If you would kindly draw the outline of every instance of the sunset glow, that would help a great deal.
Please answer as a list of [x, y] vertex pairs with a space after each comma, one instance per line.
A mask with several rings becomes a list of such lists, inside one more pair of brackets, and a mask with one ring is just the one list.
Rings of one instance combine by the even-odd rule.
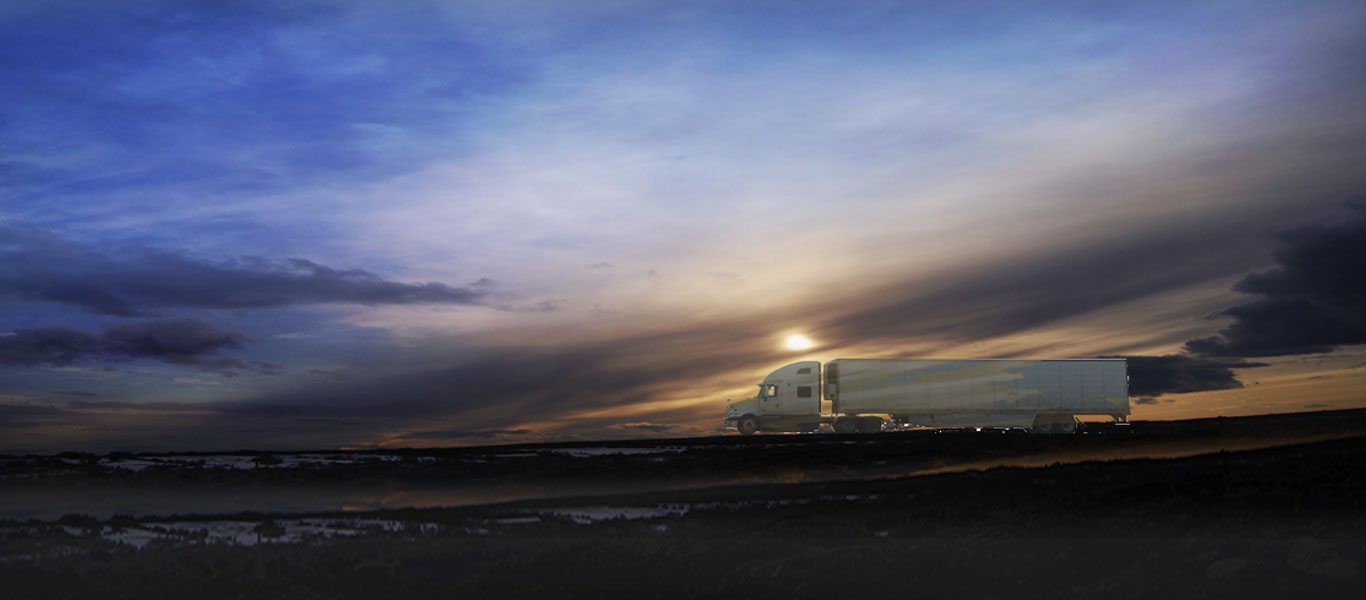
[[724, 398], [747, 398], [766, 374], [794, 360], [897, 357], [1130, 357], [1135, 420], [1366, 406], [1366, 331], [1358, 282], [1366, 268], [1366, 122], [1365, 3], [1348, 1], [1059, 3], [709, 2], [161, 2], [134, 3], [21, 2], [0, 9], [0, 100], [0, 452], [359, 447], [702, 435], [717, 432]]

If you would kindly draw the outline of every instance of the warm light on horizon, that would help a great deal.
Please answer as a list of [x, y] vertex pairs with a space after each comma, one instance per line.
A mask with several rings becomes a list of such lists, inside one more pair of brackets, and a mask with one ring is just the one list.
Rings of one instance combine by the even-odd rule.
[[788, 350], [805, 350], [814, 346], [813, 342], [805, 336], [801, 335], [791, 335], [786, 340], [785, 345]]

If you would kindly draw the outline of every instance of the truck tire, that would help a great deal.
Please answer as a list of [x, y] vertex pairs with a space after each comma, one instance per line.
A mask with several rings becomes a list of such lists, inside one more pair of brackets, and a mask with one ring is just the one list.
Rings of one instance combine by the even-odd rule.
[[760, 427], [760, 422], [757, 416], [751, 415], [746, 415], [741, 417], [737, 425], [737, 429], [741, 435], [752, 435], [759, 431]]
[[833, 427], [836, 433], [841, 434], [850, 434], [858, 432], [858, 425], [856, 419], [845, 418], [835, 420]]
[[1048, 415], [1038, 415], [1031, 429], [1034, 433], [1053, 434], [1072, 434], [1076, 432], [1077, 426], [1075, 416], [1066, 414], [1059, 415], [1055, 414]]

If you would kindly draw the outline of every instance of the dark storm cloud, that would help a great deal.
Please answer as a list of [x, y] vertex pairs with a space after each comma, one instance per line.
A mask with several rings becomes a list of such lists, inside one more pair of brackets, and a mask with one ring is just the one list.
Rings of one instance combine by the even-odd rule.
[[[72, 400], [60, 402], [65, 411], [47, 410], [56, 421], [81, 428], [104, 424], [109, 412], [126, 412], [128, 425], [80, 441], [81, 448], [156, 450], [254, 448], [295, 449], [350, 447], [425, 439], [475, 442], [509, 436], [572, 438], [588, 430], [618, 437], [680, 434], [662, 424], [696, 417], [696, 406], [663, 404], [635, 418], [607, 414], [614, 407], [637, 406], [672, 396], [688, 397], [701, 382], [747, 372], [756, 381], [786, 358], [773, 347], [766, 327], [744, 322], [717, 322], [675, 331], [645, 333], [623, 338], [548, 346], [527, 345], [490, 347], [463, 340], [457, 345], [415, 347], [410, 355], [398, 350], [379, 365], [408, 364], [403, 372], [355, 377], [345, 382], [311, 380], [294, 391], [262, 395], [250, 401], [203, 403]], [[8, 448], [50, 452], [72, 448], [63, 431], [36, 426], [11, 439]], [[717, 411], [724, 399], [715, 397]], [[546, 427], [539, 423], [561, 421]]]
[[265, 373], [277, 373], [282, 367], [271, 363], [215, 356], [221, 350], [238, 347], [251, 340], [241, 333], [221, 330], [207, 323], [194, 319], [166, 319], [118, 324], [106, 328], [98, 334], [61, 326], [27, 328], [0, 335], [0, 365], [67, 365], [87, 360], [102, 361], [148, 358], [171, 364], [189, 365], [230, 375], [238, 371], [254, 370]]
[[202, 321], [191, 319], [171, 319], [117, 324], [105, 329], [102, 340], [108, 352], [133, 356], [144, 356], [170, 362], [176, 362], [211, 354], [223, 348], [236, 348], [249, 341], [248, 337], [240, 333], [220, 330]]
[[882, 339], [928, 338], [956, 342], [991, 338], [1041, 326], [1083, 313], [1246, 270], [1256, 265], [1256, 241], [1245, 233], [1250, 224], [1230, 219], [1203, 219], [1161, 229], [1118, 232], [1113, 239], [1058, 248], [1044, 253], [1020, 252], [1016, 257], [992, 264], [960, 266], [931, 277], [893, 283], [851, 300], [855, 308], [825, 320], [817, 333], [821, 340], [832, 345]]
[[477, 304], [488, 295], [482, 279], [474, 289], [453, 287], [440, 283], [409, 284], [390, 281], [360, 269], [336, 269], [303, 259], [270, 260], [248, 256], [213, 264], [180, 254], [149, 248], [121, 248], [107, 251], [34, 230], [0, 227], [0, 295], [74, 305], [95, 313], [122, 316], [142, 315], [161, 307], [235, 309], [272, 308], [311, 303], [408, 304], [422, 303]]
[[[1175, 354], [1159, 356], [1126, 356], [1130, 381], [1129, 392], [1132, 396], [1149, 397], [1169, 394], [1242, 388], [1243, 384], [1237, 379], [1233, 370], [1266, 366], [1266, 363], [1220, 360]], [[1141, 398], [1139, 404], [1150, 404]]]
[[98, 336], [87, 332], [66, 327], [53, 326], [23, 329], [0, 335], [0, 364], [9, 365], [33, 365], [45, 363], [56, 365], [65, 365], [101, 351], [101, 343]]
[[1278, 267], [1248, 275], [1235, 285], [1234, 290], [1259, 297], [1253, 301], [1224, 310], [1216, 315], [1232, 317], [1235, 321], [1215, 336], [1189, 341], [1185, 347], [1192, 353], [1209, 356], [1271, 356], [1327, 352], [1338, 346], [1366, 343], [1366, 203], [1357, 201], [1349, 204], [1350, 215], [1336, 222], [1291, 230], [1280, 235], [1281, 246], [1272, 254]]
[[752, 368], [758, 378], [782, 358], [766, 347], [768, 339], [749, 325], [728, 323], [696, 327], [685, 331], [636, 335], [628, 338], [545, 347], [514, 347], [484, 348], [445, 367], [411, 370], [402, 374], [328, 387], [320, 386], [225, 407], [224, 411], [239, 417], [289, 418], [309, 416], [355, 418], [361, 427], [371, 431], [392, 430], [392, 421], [382, 424], [377, 421], [398, 420], [433, 429], [445, 418], [456, 418], [465, 423], [477, 423], [483, 427], [446, 427], [453, 431], [472, 431], [487, 428], [510, 428], [524, 422], [652, 400], [661, 391]]

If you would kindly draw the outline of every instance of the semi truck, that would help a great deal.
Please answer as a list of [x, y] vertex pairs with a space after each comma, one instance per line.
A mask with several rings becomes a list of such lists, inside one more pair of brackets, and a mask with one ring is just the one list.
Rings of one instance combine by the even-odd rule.
[[[747, 436], [759, 432], [812, 432], [826, 423], [838, 433], [876, 433], [887, 425], [956, 428], [964, 427], [1017, 428], [1040, 433], [1060, 434], [1076, 432], [1079, 416], [1104, 416], [1126, 425], [1129, 413], [1127, 362], [1121, 358], [1007, 359], [835, 359], [822, 364], [818, 361], [801, 361], [781, 367], [764, 378], [753, 398], [728, 403], [723, 425]], [[829, 404], [829, 412], [823, 412], [823, 401]]]

